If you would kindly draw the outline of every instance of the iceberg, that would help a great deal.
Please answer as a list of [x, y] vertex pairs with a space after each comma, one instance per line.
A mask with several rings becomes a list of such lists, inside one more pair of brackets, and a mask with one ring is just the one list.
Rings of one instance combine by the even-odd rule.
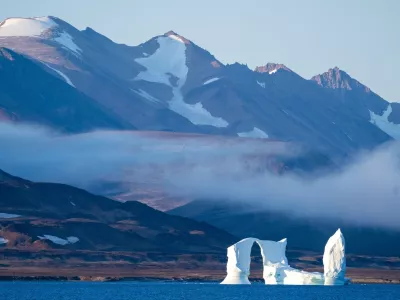
[[227, 275], [222, 284], [250, 284], [248, 277], [250, 273], [250, 265], [251, 259], [250, 255], [252, 246], [253, 246], [254, 242], [258, 242], [258, 239], [252, 238], [246, 238], [227, 248], [227, 256], [228, 260], [227, 265]]
[[346, 267], [345, 248], [345, 243], [344, 236], [339, 228], [334, 235], [330, 237], [325, 247], [323, 258], [324, 271], [325, 285], [343, 285], [349, 280], [345, 278]]
[[339, 228], [334, 235], [330, 237], [325, 247], [323, 259], [324, 269], [324, 273], [308, 272], [293, 268], [288, 263], [286, 254], [287, 238], [280, 241], [261, 240], [254, 238], [246, 238], [227, 248], [227, 275], [221, 284], [250, 284], [248, 277], [250, 273], [251, 250], [254, 242], [260, 247], [263, 260], [263, 277], [265, 284], [274, 285], [344, 285], [349, 281], [345, 276], [346, 269], [345, 248], [345, 241], [342, 233]]

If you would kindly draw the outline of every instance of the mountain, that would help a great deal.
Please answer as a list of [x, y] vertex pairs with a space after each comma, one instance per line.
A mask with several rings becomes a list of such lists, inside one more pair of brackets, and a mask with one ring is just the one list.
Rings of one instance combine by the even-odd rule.
[[66, 185], [58, 184], [33, 182], [12, 176], [0, 170], [0, 222], [1, 226], [0, 237], [1, 250], [8, 249], [28, 251], [36, 251], [42, 249], [82, 250], [99, 251], [158, 251], [169, 253], [224, 252], [227, 247], [237, 239], [224, 231], [202, 222], [198, 222], [182, 217], [172, 216], [153, 209], [141, 203], [134, 201], [122, 203], [91, 194], [83, 190]]
[[399, 139], [400, 119], [400, 103], [390, 103], [383, 99], [364, 85], [337, 67], [335, 67], [322, 74], [312, 77], [312, 81], [316, 82], [320, 86], [328, 90], [333, 96], [338, 101], [344, 104], [349, 111], [358, 116], [364, 119], [369, 119], [371, 123], [375, 125], [383, 131], [395, 139]]
[[121, 129], [134, 128], [127, 123], [121, 120], [84, 94], [69, 85], [63, 81], [47, 72], [39, 65], [23, 56], [5, 48], [0, 48], [0, 119], [38, 123], [57, 129], [64, 132], [78, 132], [92, 130], [98, 128]]
[[255, 236], [261, 239], [279, 240], [283, 238], [287, 238], [291, 249], [298, 249], [318, 252], [322, 250], [328, 237], [340, 226], [346, 238], [346, 252], [350, 254], [380, 256], [397, 256], [400, 250], [400, 231], [353, 225], [338, 219], [325, 219], [322, 217], [319, 219], [300, 218], [287, 214], [270, 211], [258, 205], [252, 205], [248, 203], [237, 203], [222, 199], [219, 201], [209, 201], [204, 199], [197, 200], [169, 211], [170, 214], [188, 217], [199, 221], [203, 221], [225, 230], [233, 234], [242, 238], [250, 236]]
[[[133, 47], [117, 44], [89, 28], [80, 31], [67, 23], [55, 17], [43, 17], [41, 18], [14, 18], [5, 20], [0, 26], [0, 46], [11, 49], [28, 57], [37, 63], [44, 65], [45, 70], [92, 98], [97, 103], [111, 112], [134, 128], [153, 130], [178, 131], [188, 131], [197, 132], [196, 127], [187, 120], [168, 109], [165, 105], [154, 100], [154, 96], [144, 91], [134, 79], [144, 68], [134, 60], [144, 56], [144, 51], [154, 52], [153, 45]], [[171, 95], [167, 87], [155, 85], [155, 89], [161, 94]], [[154, 89], [154, 85], [146, 84], [146, 90]]]
[[129, 46], [118, 44], [90, 28], [81, 31], [55, 17], [25, 19], [21, 18], [6, 19], [0, 26], [0, 46], [9, 48], [28, 57], [39, 64], [47, 64], [49, 73], [69, 83], [130, 125], [140, 130], [151, 130], [200, 133], [259, 138], [269, 138], [300, 143], [336, 156], [346, 156], [361, 149], [370, 149], [398, 137], [400, 120], [399, 105], [389, 103], [340, 70], [333, 69], [308, 81], [283, 64], [268, 63], [251, 71], [247, 66], [238, 64], [224, 65], [208, 51], [200, 47], [187, 38], [171, 31], [151, 39], [137, 46]]

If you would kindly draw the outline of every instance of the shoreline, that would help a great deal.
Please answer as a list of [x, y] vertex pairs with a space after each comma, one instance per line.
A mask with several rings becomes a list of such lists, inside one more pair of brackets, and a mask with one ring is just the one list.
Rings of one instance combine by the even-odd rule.
[[[198, 283], [220, 283], [223, 279], [210, 277], [211, 278], [199, 277], [169, 277], [149, 276], [139, 277], [141, 276], [126, 277], [104, 276], [35, 276], [24, 275], [20, 276], [0, 276], [0, 282], [11, 282], [15, 281], [20, 282], [82, 282], [104, 282], [102, 283], [110, 282], [180, 282], [191, 283], [189, 282]], [[400, 279], [370, 278], [352, 278], [350, 284], [385, 284], [396, 285], [400, 284]], [[253, 283], [262, 283], [263, 279], [259, 277], [250, 277], [249, 280]]]

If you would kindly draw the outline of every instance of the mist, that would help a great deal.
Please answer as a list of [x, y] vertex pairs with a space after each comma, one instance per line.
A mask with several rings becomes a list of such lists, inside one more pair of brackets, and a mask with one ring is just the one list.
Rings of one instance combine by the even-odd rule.
[[355, 224], [400, 229], [400, 219], [398, 215], [400, 208], [400, 146], [398, 142], [391, 143], [369, 152], [365, 151], [356, 155], [351, 162], [337, 170], [309, 173], [305, 176], [298, 172], [271, 172], [270, 170], [254, 171], [260, 160], [248, 158], [261, 156], [292, 158], [303, 155], [302, 151], [293, 145], [277, 142], [231, 138], [182, 135], [108, 131], [98, 131], [75, 135], [63, 135], [45, 128], [29, 125], [18, 125], [7, 123], [0, 123], [0, 169], [28, 180], [63, 183], [85, 188], [97, 182], [106, 181], [123, 182], [127, 184], [141, 182], [156, 182], [172, 196], [182, 196], [194, 199], [226, 199], [254, 204], [263, 209], [292, 214], [299, 217], [338, 219]]

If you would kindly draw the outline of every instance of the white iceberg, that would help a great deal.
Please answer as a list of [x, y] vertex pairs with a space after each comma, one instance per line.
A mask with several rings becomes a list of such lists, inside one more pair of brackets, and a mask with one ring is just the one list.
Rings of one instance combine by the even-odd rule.
[[290, 267], [285, 254], [286, 250], [287, 240], [286, 239], [276, 242], [275, 241], [261, 240], [254, 238], [246, 238], [231, 246], [227, 250], [228, 263], [227, 264], [227, 276], [221, 284], [250, 284], [248, 278], [250, 271], [251, 250], [254, 243], [257, 243], [261, 250], [263, 261], [263, 276], [265, 284], [280, 285], [343, 285], [348, 281], [345, 277], [346, 266], [345, 251], [345, 243], [343, 235], [339, 229], [328, 241], [326, 245], [323, 259], [324, 267], [324, 274], [315, 272], [307, 272]]
[[227, 275], [222, 284], [250, 284], [248, 277], [250, 273], [250, 265], [251, 259], [250, 255], [252, 246], [253, 246], [254, 242], [258, 242], [258, 239], [252, 238], [246, 238], [227, 248], [227, 254], [228, 259], [227, 266]]
[[343, 235], [339, 229], [328, 241], [325, 248], [323, 259], [324, 271], [325, 285], [341, 285], [345, 284], [347, 280], [345, 277], [346, 268], [345, 245], [345, 241]]

